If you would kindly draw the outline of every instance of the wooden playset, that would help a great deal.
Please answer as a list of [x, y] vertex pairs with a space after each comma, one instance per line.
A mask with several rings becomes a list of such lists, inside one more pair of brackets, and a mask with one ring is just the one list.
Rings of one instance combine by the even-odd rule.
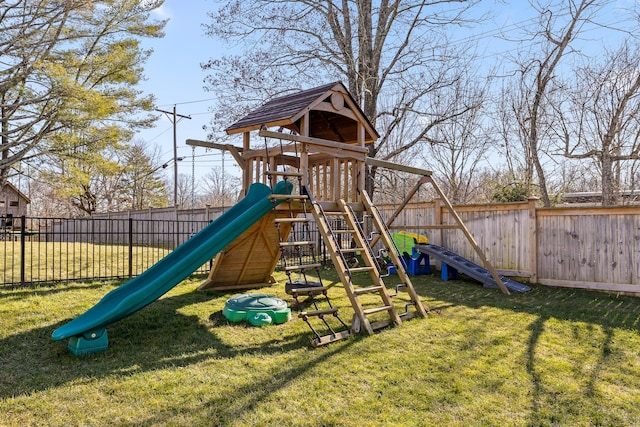
[[[316, 335], [312, 345], [322, 345], [364, 330], [369, 334], [390, 324], [400, 325], [402, 321], [415, 316], [426, 317], [427, 312], [414, 289], [388, 228], [405, 205], [423, 184], [430, 183], [457, 223], [453, 226], [463, 232], [486, 268], [504, 293], [509, 292], [431, 175], [430, 171], [369, 157], [367, 145], [373, 143], [379, 135], [341, 82], [336, 82], [274, 99], [266, 103], [226, 129], [227, 135], [242, 134], [242, 146], [187, 140], [189, 145], [230, 151], [242, 171], [244, 194], [254, 181], [273, 185], [278, 180], [290, 180], [297, 188], [292, 195], [274, 195], [281, 203], [216, 256], [207, 279], [198, 289], [234, 290], [262, 287], [273, 283], [272, 274], [282, 256], [283, 267], [288, 276], [287, 291], [296, 299], [306, 297], [312, 300], [310, 309], [301, 311], [298, 316], [307, 322]], [[386, 168], [418, 175], [418, 182], [392, 216], [385, 222], [365, 191], [365, 175], [369, 167]], [[319, 243], [298, 233], [293, 240], [289, 238], [293, 228], [305, 230], [311, 221], [315, 223], [354, 311], [350, 325], [343, 321], [327, 297], [327, 286], [321, 279], [321, 265], [314, 260]], [[390, 290], [385, 283], [389, 276], [388, 267], [391, 263], [397, 275], [392, 277], [401, 284]], [[329, 334], [321, 334], [311, 323], [312, 318], [320, 319], [329, 330]], [[393, 296], [406, 291], [404, 308], [394, 305]], [[331, 327], [329, 319], [337, 319], [340, 328]], [[369, 283], [365, 286], [357, 285], [364, 276]], [[327, 301], [324, 309], [317, 301]]]

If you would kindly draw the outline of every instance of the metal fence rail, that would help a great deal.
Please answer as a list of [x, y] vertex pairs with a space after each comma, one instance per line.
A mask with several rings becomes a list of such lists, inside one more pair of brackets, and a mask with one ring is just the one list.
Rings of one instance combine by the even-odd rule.
[[[184, 221], [132, 219], [57, 218], [27, 217], [23, 216], [0, 228], [0, 276], [3, 285], [9, 286], [68, 281], [130, 278], [139, 275], [207, 225], [210, 221]], [[328, 262], [328, 257], [317, 231], [313, 229], [311, 238], [318, 242], [316, 256], [322, 262]], [[211, 269], [211, 260], [196, 270], [195, 274], [205, 274]], [[291, 235], [291, 239], [300, 238], [295, 230]]]
[[[139, 275], [209, 223], [205, 221], [170, 221], [121, 219], [57, 218], [23, 217], [15, 219], [10, 227], [3, 227], [0, 231], [0, 274], [3, 285], [22, 285], [33, 283], [85, 280], [130, 278]], [[206, 273], [209, 266], [204, 264], [196, 273]]]

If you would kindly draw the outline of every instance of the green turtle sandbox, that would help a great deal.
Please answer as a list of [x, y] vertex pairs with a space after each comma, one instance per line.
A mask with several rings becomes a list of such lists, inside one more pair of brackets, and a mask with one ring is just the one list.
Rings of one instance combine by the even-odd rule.
[[278, 324], [288, 322], [291, 318], [291, 311], [286, 302], [274, 296], [265, 294], [243, 294], [231, 298], [227, 301], [223, 310], [224, 317], [231, 322], [238, 322], [247, 321], [254, 326], [261, 326], [273, 323]]

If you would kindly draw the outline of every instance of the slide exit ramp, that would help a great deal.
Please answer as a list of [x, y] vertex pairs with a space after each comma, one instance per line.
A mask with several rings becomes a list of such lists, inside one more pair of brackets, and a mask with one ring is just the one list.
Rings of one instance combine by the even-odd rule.
[[[106, 294], [97, 304], [75, 319], [53, 331], [52, 340], [59, 340], [70, 338], [69, 349], [75, 355], [92, 353], [106, 350], [108, 345], [106, 326], [136, 312], [162, 296], [203, 265], [265, 215], [273, 209], [273, 202], [269, 197], [272, 193], [271, 189], [264, 184], [256, 183], [251, 186], [246, 196], [229, 210], [140, 275]], [[290, 182], [282, 181], [274, 187], [273, 194], [290, 194], [293, 186]]]
[[[498, 288], [497, 284], [491, 275], [488, 270], [472, 262], [449, 250], [433, 244], [416, 245], [415, 249], [420, 252], [438, 259], [444, 263], [443, 268], [443, 272], [447, 271], [452, 268], [456, 272], [462, 273], [482, 283], [484, 287], [491, 288]], [[510, 291], [519, 292], [527, 292], [532, 289], [528, 286], [501, 276], [503, 283]]]

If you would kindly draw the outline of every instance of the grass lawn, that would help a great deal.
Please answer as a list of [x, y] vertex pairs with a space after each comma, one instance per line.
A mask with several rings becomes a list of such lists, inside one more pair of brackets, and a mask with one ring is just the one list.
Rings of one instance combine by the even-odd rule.
[[84, 242], [51, 242], [29, 241], [25, 242], [24, 255], [19, 241], [0, 241], [0, 279], [7, 283], [20, 283], [21, 275], [21, 264], [24, 265], [25, 282], [49, 282], [99, 277], [103, 278], [126, 277], [130, 271], [134, 276], [143, 272], [162, 258], [172, 251], [167, 248], [144, 246], [134, 246], [110, 244], [96, 244]]
[[[415, 319], [370, 337], [349, 338], [315, 350], [308, 346], [313, 334], [302, 320], [259, 328], [227, 322], [220, 311], [231, 294], [196, 292], [199, 279], [185, 281], [153, 304], [109, 327], [110, 346], [106, 352], [76, 358], [66, 351], [67, 342], [52, 342], [51, 331], [89, 308], [118, 283], [81, 283], [0, 290], [0, 426], [103, 426], [219, 426], [607, 426], [640, 425], [640, 299], [535, 285], [530, 293], [507, 296], [466, 281], [442, 282], [434, 276], [417, 276], [413, 283], [431, 313], [427, 319]], [[339, 284], [330, 289], [338, 306], [349, 306]], [[256, 292], [268, 292], [290, 301], [281, 285]]]

